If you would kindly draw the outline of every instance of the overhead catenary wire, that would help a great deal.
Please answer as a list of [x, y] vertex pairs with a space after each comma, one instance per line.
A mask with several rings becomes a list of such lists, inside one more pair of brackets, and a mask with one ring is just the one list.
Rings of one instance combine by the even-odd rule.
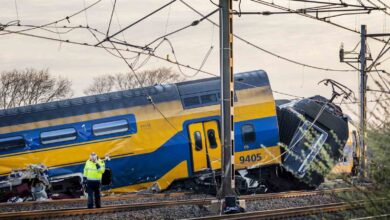
[[202, 17], [201, 19], [191, 22], [191, 24], [185, 26], [177, 29], [169, 33], [165, 34], [162, 36], [158, 37], [154, 40], [147, 44], [146, 43], [146, 47], [148, 47], [157, 41], [161, 39], [167, 38], [169, 36], [177, 33], [187, 29], [191, 27], [196, 26], [203, 21], [212, 15], [219, 11], [219, 9], [216, 9], [214, 10], [208, 14]]
[[109, 21], [108, 27], [107, 30], [106, 36], [107, 38], [110, 30], [110, 29], [113, 17], [115, 11], [116, 3], [118, 1], [114, 0], [114, 2], [112, 8], [111, 15]]
[[[102, 46], [100, 45], [96, 46], [89, 43], [86, 43], [69, 40], [62, 39], [62, 40], [55, 38], [45, 36], [41, 36], [33, 34], [20, 32], [15, 32], [7, 30], [3, 30], [9, 33], [14, 33], [20, 35], [36, 38], [41, 39], [60, 42], [77, 45], [82, 46], [87, 46], [92, 48], [94, 47], [103, 49], [107, 49], [114, 50], [114, 48], [112, 47]], [[169, 60], [163, 57], [157, 55], [153, 53], [146, 52], [140, 49], [141, 50], [137, 50], [123, 49], [117, 48], [118, 50], [126, 52], [132, 52], [130, 53], [149, 55], [158, 59], [168, 62], [172, 64], [179, 65], [183, 67], [197, 71], [199, 71], [203, 73], [208, 74], [208, 72], [201, 70], [200, 70], [189, 65], [183, 64]], [[139, 48], [135, 48], [133, 49], [137, 49]]]
[[[87, 14], [87, 10], [84, 11], [84, 12], [86, 24], [88, 27], [89, 23], [88, 16]], [[86, 5], [86, 0], [83, 0], [84, 8], [88, 7]]]
[[[214, 47], [212, 44], [206, 53], [199, 67], [196, 71], [196, 72], [191, 75], [186, 74], [183, 70], [182, 70], [180, 65], [177, 66], [180, 73], [185, 76], [185, 77], [190, 78], [194, 77], [200, 73], [208, 59]], [[165, 38], [163, 39], [167, 42], [171, 49], [171, 51], [175, 59], [175, 62], [178, 63], [178, 59], [174, 48], [172, 43], [169, 39]]]
[[[120, 22], [119, 17], [116, 10], [114, 11], [117, 23], [119, 28], [122, 29], [122, 26]], [[123, 32], [121, 34], [124, 41], [126, 42], [126, 38]], [[111, 0], [111, 4], [113, 5], [113, 3], [114, 5], [113, 0]]]
[[[294, 63], [298, 65], [301, 65], [305, 67], [317, 69], [327, 71], [336, 71], [340, 72], [351, 71], [355, 71], [353, 70], [340, 70], [328, 68], [317, 67], [312, 65], [306, 64], [289, 59], [271, 52], [272, 51], [265, 50], [264, 48], [260, 48], [260, 47], [236, 35], [235, 37], [236, 37], [240, 40], [260, 50], [276, 57], [284, 60], [287, 61]], [[130, 45], [127, 46], [134, 46], [138, 47], [142, 49], [142, 46]], [[216, 23], [212, 22], [213, 24], [218, 26]], [[185, 3], [188, 6], [190, 6], [183, 1], [181, 2]], [[172, 1], [167, 4], [173, 3], [173, 1]], [[208, 19], [206, 20], [210, 21], [212, 20]], [[166, 6], [165, 4], [163, 7]], [[200, 14], [199, 12], [196, 13]], [[89, 6], [90, 7], [93, 5]], [[191, 9], [193, 9], [192, 7]], [[124, 30], [123, 28], [122, 30]]]
[[[74, 13], [64, 17], [64, 18], [59, 19], [42, 25], [38, 25], [38, 26], [21, 30], [12, 32], [14, 33], [19, 32], [25, 32], [40, 28], [46, 27], [47, 26], [52, 25], [56, 23], [59, 23], [63, 21], [67, 21], [69, 22], [72, 17], [76, 16], [85, 11], [88, 10], [96, 5], [102, 1], [103, 0], [98, 0], [88, 6]], [[0, 33], [0, 35], [3, 35], [12, 34], [8, 32], [6, 33]]]
[[[49, 37], [26, 33], [20, 32], [16, 32], [7, 30], [3, 30], [10, 33], [14, 33], [20, 35], [31, 37], [48, 40], [78, 45], [83, 46], [94, 47], [103, 49], [108, 50], [118, 50], [124, 52], [129, 52], [138, 54], [142, 54], [153, 57], [160, 60], [176, 65], [182, 67], [190, 69], [196, 71], [196, 74], [200, 72], [211, 76], [218, 77], [220, 76], [203, 70], [199, 68], [195, 68], [189, 65], [183, 64], [177, 61], [173, 61], [171, 60], [150, 52], [146, 52], [142, 50], [137, 50], [123, 49], [105, 46], [100, 45], [96, 46], [90, 43], [85, 43], [68, 40]], [[287, 93], [275, 90], [271, 90], [275, 93], [292, 97], [296, 99], [305, 98], [305, 97]], [[342, 103], [345, 104], [355, 104], [359, 102], [355, 102], [353, 103]], [[135, 57], [128, 58], [122, 57], [128, 59], [132, 59], [137, 57], [136, 55]], [[88, 28], [95, 31], [99, 31], [96, 29]], [[235, 82], [238, 83], [243, 83], [241, 82]], [[134, 49], [138, 49], [140, 48], [136, 48]]]
[[[249, 0], [251, 1], [260, 4], [264, 5], [284, 11], [291, 12], [292, 12], [295, 14], [309, 18], [326, 23], [327, 23], [340, 28], [346, 30], [359, 34], [361, 34], [360, 31], [359, 31], [353, 29], [342, 25], [331, 21], [328, 19], [319, 19], [318, 17], [311, 15], [292, 9], [290, 9], [280, 5], [274, 3], [270, 3], [266, 1], [260, 0]], [[379, 38], [370, 36], [368, 36], [372, 39], [385, 43], [385, 41]]]
[[[374, 6], [377, 7], [381, 7], [377, 5], [370, 0], [365, 0]], [[382, 11], [387, 15], [390, 15], [390, 13], [385, 10]]]
[[367, 69], [367, 71], [372, 71], [370, 70], [374, 67], [376, 67], [377, 63], [382, 57], [385, 54], [390, 50], [390, 45], [387, 49], [386, 47], [389, 45], [390, 39], [390, 38], [389, 38], [384, 45], [376, 58]]
[[[277, 58], [284, 60], [291, 63], [309, 68], [326, 71], [333, 72], [351, 72], [356, 70], [346, 69], [337, 69], [320, 67], [300, 62], [291, 59], [275, 53], [261, 47], [243, 38], [236, 34], [233, 34], [234, 37], [243, 42], [259, 50]], [[199, 15], [203, 17], [204, 17], [203, 13], [202, 13], [189, 4], [185, 1], [184, 0], [180, 0], [180, 2], [181, 2], [193, 11]], [[206, 20], [210, 22], [212, 24], [217, 27], [219, 27], [219, 25], [210, 19], [206, 18]]]
[[137, 24], [141, 22], [146, 19], [162, 10], [173, 3], [177, 1], [175, 0], [173, 0], [169, 2], [160, 7], [149, 13], [139, 19], [135, 21], [118, 31], [111, 35], [106, 37], [105, 39], [101, 41], [97, 44], [95, 45], [98, 45], [114, 37], [120, 33], [121, 33], [127, 30]]
[[14, 3], [16, 15], [16, 19], [19, 20], [20, 20], [19, 15], [18, 5], [17, 0], [14, 0]]
[[[179, 66], [186, 67], [190, 67], [187, 65], [180, 65], [179, 62], [176, 61], [172, 61], [174, 62], [167, 60], [169, 59], [165, 59], [161, 57], [160, 58], [160, 59], [176, 64]], [[79, 43], [77, 44], [84, 45], [88, 45], [88, 43]], [[201, 71], [201, 68], [198, 69], [194, 68], [193, 67], [194, 70]], [[70, 43], [69, 40], [64, 40], [64, 42]], [[158, 57], [154, 54], [153, 54], [150, 56], [156, 57]], [[41, 38], [45, 38], [44, 36], [40, 36]], [[141, 49], [142, 51], [142, 48], [138, 48], [136, 49]], [[145, 53], [149, 55], [151, 54], [149, 53]], [[309, 68], [309, 65], [305, 65], [308, 66]], [[46, 39], [48, 39], [47, 36]], [[136, 52], [139, 53], [139, 52], [140, 51]], [[72, 42], [75, 43], [77, 42]]]
[[390, 6], [383, 2], [383, 0], [377, 0], [378, 2], [382, 4], [382, 5], [388, 9], [390, 9]]

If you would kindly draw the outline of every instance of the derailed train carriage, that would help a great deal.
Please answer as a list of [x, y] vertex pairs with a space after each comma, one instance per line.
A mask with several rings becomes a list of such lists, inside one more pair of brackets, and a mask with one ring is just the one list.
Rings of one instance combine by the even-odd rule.
[[[101, 157], [111, 157], [106, 162], [107, 169], [104, 175], [104, 189], [113, 192], [130, 192], [146, 189], [165, 190], [175, 183], [192, 180], [198, 184], [218, 184], [221, 166], [220, 115], [220, 78], [211, 78], [166, 85], [161, 85], [71, 99], [4, 110], [0, 110], [0, 192], [3, 199], [16, 195], [28, 194], [32, 191], [57, 195], [78, 196], [82, 194], [81, 182], [83, 166], [90, 152], [95, 152]], [[265, 72], [261, 70], [236, 74], [234, 99], [235, 105], [235, 161], [237, 189], [243, 192], [257, 189], [264, 186], [273, 190], [318, 186], [337, 160], [348, 136], [348, 126], [341, 109], [321, 97], [306, 99], [276, 107], [268, 78]]]

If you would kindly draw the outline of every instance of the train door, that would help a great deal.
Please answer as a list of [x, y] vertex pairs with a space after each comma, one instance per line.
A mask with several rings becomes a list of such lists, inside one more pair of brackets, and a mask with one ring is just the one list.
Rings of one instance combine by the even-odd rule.
[[221, 169], [221, 146], [218, 125], [217, 121], [209, 121], [207, 122], [202, 122], [191, 124], [189, 126], [189, 132], [191, 144], [191, 148], [193, 165], [193, 171], [196, 172], [209, 168], [216, 169]]
[[221, 167], [221, 144], [219, 132], [218, 125], [217, 121], [211, 121], [203, 123], [203, 126], [205, 135], [208, 157], [209, 157], [210, 165], [213, 170], [222, 168]]

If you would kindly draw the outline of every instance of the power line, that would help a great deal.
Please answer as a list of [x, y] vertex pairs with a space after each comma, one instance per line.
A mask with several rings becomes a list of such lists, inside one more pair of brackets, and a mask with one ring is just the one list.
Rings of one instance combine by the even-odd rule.
[[[369, 100], [366, 102], [374, 103], [372, 102], [376, 102], [389, 101], [390, 99], [390, 98], [386, 98], [382, 99], [377, 99]], [[340, 104], [359, 104], [362, 102], [358, 101], [352, 101], [350, 102], [344, 102]]]
[[[35, 38], [47, 40], [54, 41], [71, 44], [82, 46], [94, 47], [98, 48], [114, 50], [114, 48], [100, 45], [96, 46], [89, 43], [85, 43], [69, 40], [60, 39], [49, 37], [32, 34], [20, 32], [16, 32], [7, 30], [2, 30], [4, 31], [11, 34], [16, 34]], [[194, 70], [199, 70], [195, 68], [188, 65], [186, 65], [168, 60], [162, 57], [161, 57], [149, 52], [145, 52], [142, 50], [136, 51], [128, 49], [119, 49], [118, 47], [118, 50], [123, 51], [139, 54], [149, 55], [168, 62], [179, 65], [182, 67], [185, 67]], [[207, 73], [201, 70], [200, 70], [201, 72], [205, 73]], [[97, 29], [92, 29], [95, 30]], [[139, 48], [134, 48], [137, 49]]]
[[17, 0], [14, 0], [15, 11], [16, 13], [17, 20], [20, 20], [19, 16], [19, 12], [18, 7]]
[[377, 92], [382, 93], [390, 94], [390, 91], [380, 90], [371, 89], [367, 89], [367, 91], [373, 92]]
[[376, 0], [388, 9], [390, 9], [390, 6], [386, 4], [381, 0]]
[[[120, 56], [119, 57], [123, 59], [133, 59], [139, 57], [138, 55], [142, 54], [162, 60], [170, 63], [175, 64], [179, 67], [185, 67], [197, 71], [196, 74], [200, 72], [213, 76], [218, 76], [220, 75], [213, 74], [202, 70], [203, 65], [209, 54], [209, 51], [203, 60], [200, 68], [194, 68], [190, 66], [179, 63], [175, 55], [175, 61], [172, 61], [159, 56], [153, 53], [149, 52], [143, 52], [144, 48], [140, 47], [134, 47], [142, 51], [134, 51], [127, 49], [126, 50], [117, 48], [115, 47], [97, 46], [87, 43], [83, 43], [74, 41], [59, 39], [31, 34], [27, 33], [23, 33], [19, 31], [15, 31], [3, 30], [10, 34], [12, 33], [32, 37], [60, 42], [74, 44], [85, 46], [102, 48], [106, 50], [117, 50], [135, 53], [139, 54], [136, 56], [131, 58], [127, 58]], [[286, 93], [273, 90], [273, 92], [284, 95], [290, 96], [296, 98], [305, 98], [302, 97]], [[93, 29], [87, 26], [87, 27], [78, 26], [76, 27], [65, 27], [72, 29], [79, 28], [83, 28], [89, 30], [98, 31], [97, 29]], [[174, 49], [172, 43], [168, 41], [174, 55]], [[213, 25], [218, 26], [218, 25], [210, 20], [211, 19], [206, 18], [206, 20], [210, 21]], [[302, 66], [311, 67], [313, 68], [313, 66], [305, 64], [301, 64]], [[238, 36], [234, 36], [241, 40], [245, 42], [246, 41]], [[32, 28], [41, 28], [44, 26], [37, 26]], [[247, 41], [247, 43], [253, 46], [257, 46], [251, 43]], [[322, 69], [329, 71], [336, 71], [331, 69]], [[350, 70], [335, 70], [338, 71], [352, 71]], [[110, 43], [119, 43], [115, 41], [112, 42], [110, 39]], [[275, 54], [276, 57], [283, 58], [278, 55]], [[130, 46], [127, 43], [126, 46]], [[199, 12], [196, 13], [201, 15]], [[182, 2], [186, 4], [183, 0]], [[109, 53], [113, 55], [113, 53]], [[58, 33], [60, 32], [55, 32]], [[130, 45], [133, 46], [135, 45]]]
[[114, 1], [111, 14], [108, 27], [107, 30], [106, 37], [108, 37], [109, 32], [111, 25], [112, 20], [115, 10], [116, 2], [118, 1], [115, 0]]
[[[351, 72], [356, 70], [344, 69], [337, 69], [320, 67], [312, 65], [299, 62], [283, 56], [277, 54], [261, 47], [244, 39], [236, 34], [233, 34], [234, 37], [243, 42], [259, 50], [277, 58], [281, 59], [294, 64], [314, 69], [332, 72]], [[204, 15], [193, 7], [183, 0], [179, 0], [181, 2], [193, 11], [199, 15], [203, 17], [204, 17]], [[210, 19], [206, 18], [210, 23], [217, 27], [219, 27], [219, 25]]]
[[137, 24], [144, 20], [160, 11], [166, 7], [170, 5], [176, 1], [177, 0], [173, 0], [169, 2], [155, 10], [147, 14], [141, 18], [135, 21], [124, 28], [111, 35], [107, 37], [102, 41], [95, 45], [98, 45], [114, 37], [120, 33], [121, 33]]
[[[179, 65], [177, 66], [180, 73], [186, 77], [190, 78], [195, 76], [199, 73], [200, 73], [202, 69], [209, 57], [214, 47], [211, 45], [204, 57], [200, 65], [200, 66], [196, 72], [191, 75], [188, 75], [185, 73], [184, 72]], [[178, 63], [178, 59], [172, 43], [169, 39], [166, 38], [163, 40], [167, 41], [169, 46], [170, 46], [172, 54], [173, 54], [175, 59], [176, 63]]]
[[169, 33], [159, 37], [147, 44], [146, 43], [146, 47], [148, 47], [157, 41], [161, 39], [167, 38], [168, 36], [172, 35], [189, 28], [195, 26], [196, 26], [203, 21], [212, 15], [219, 11], [219, 9], [216, 9], [214, 10], [208, 14], [202, 17], [201, 19], [191, 22], [191, 24], [185, 26], [173, 31]]
[[[66, 20], [67, 21], [70, 23], [70, 18], [71, 18], [78, 15], [79, 14], [91, 8], [101, 2], [103, 0], [97, 0], [97, 1], [82, 9], [72, 14], [67, 16], [64, 18], [56, 20], [55, 21], [34, 27], [17, 31], [18, 32], [25, 32], [40, 28], [41, 28], [58, 23]], [[11, 34], [13, 33], [0, 33], [0, 35], [4, 35]], [[16, 31], [12, 32], [15, 33], [16, 33]]]
[[[355, 70], [348, 70], [336, 69], [319, 67], [299, 62], [282, 56], [265, 49], [258, 46], [246, 40], [239, 36], [235, 35], [236, 38], [249, 45], [255, 48], [273, 56], [278, 58], [301, 66], [320, 70], [327, 71], [340, 72], [353, 71]], [[214, 25], [218, 27], [218, 24], [217, 24], [199, 12], [182, 0], [180, 1], [198, 14], [202, 16], [202, 20], [206, 17], [206, 19]], [[147, 49], [142, 46], [134, 45], [117, 41], [114, 42], [117, 43], [128, 46], [137, 48], [138, 49]], [[149, 14], [142, 19], [136, 21], [136, 23], [155, 13], [165, 7], [173, 3], [175, 1], [172, 1], [161, 7], [154, 12]], [[121, 32], [134, 25], [134, 23], [119, 31]], [[40, 25], [42, 26], [38, 26], [31, 28], [33, 29], [42, 27], [47, 25]], [[88, 9], [94, 5], [91, 5], [84, 9]], [[48, 24], [52, 24], [56, 22], [52, 22]], [[93, 3], [96, 4], [100, 1]], [[113, 36], [117, 34], [112, 35]]]
[[[315, 16], [311, 15], [292, 9], [284, 7], [280, 5], [274, 3], [270, 3], [262, 0], [249, 0], [251, 1], [260, 4], [265, 5], [269, 7], [275, 8], [283, 11], [292, 12], [295, 14], [309, 18], [323, 22], [327, 23], [340, 28], [359, 34], [361, 34], [360, 31], [354, 30], [348, 27], [332, 22], [328, 19], [321, 19]], [[369, 36], [373, 39], [384, 43], [385, 43], [385, 41], [376, 37]]]
[[[378, 7], [379, 7], [379, 6], [375, 4], [371, 1], [369, 0], [365, 0], [368, 2], [372, 4], [373, 6]], [[390, 12], [389, 14], [386, 10], [382, 10], [386, 15], [390, 15]]]

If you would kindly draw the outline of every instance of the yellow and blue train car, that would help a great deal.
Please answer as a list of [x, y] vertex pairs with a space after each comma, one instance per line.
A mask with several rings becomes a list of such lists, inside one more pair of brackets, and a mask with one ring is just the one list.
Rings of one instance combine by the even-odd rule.
[[359, 168], [359, 163], [361, 155], [360, 153], [361, 151], [361, 147], [359, 141], [358, 129], [355, 125], [351, 119], [349, 119], [348, 123], [349, 131], [349, 135], [346, 143], [343, 149], [342, 155], [339, 160], [337, 164], [333, 167], [331, 172], [331, 176], [344, 175], [356, 176], [358, 174]]
[[[154, 186], [161, 190], [168, 188], [175, 180], [191, 178], [213, 170], [217, 171], [221, 168], [220, 113], [220, 79], [216, 77], [166, 85], [161, 85], [71, 99], [3, 110], [0, 111], [0, 188], [12, 172], [26, 168], [29, 164], [43, 164], [48, 168], [47, 175], [54, 183], [81, 176], [84, 164], [91, 152], [95, 152], [102, 158], [108, 155], [111, 159], [105, 163], [110, 170], [111, 176], [110, 186], [105, 187], [114, 192], [127, 192], [136, 191]], [[278, 166], [281, 162], [278, 127], [275, 103], [269, 81], [265, 72], [261, 70], [235, 74], [235, 119], [234, 123], [235, 135], [235, 167], [239, 170], [248, 170], [268, 166]]]

